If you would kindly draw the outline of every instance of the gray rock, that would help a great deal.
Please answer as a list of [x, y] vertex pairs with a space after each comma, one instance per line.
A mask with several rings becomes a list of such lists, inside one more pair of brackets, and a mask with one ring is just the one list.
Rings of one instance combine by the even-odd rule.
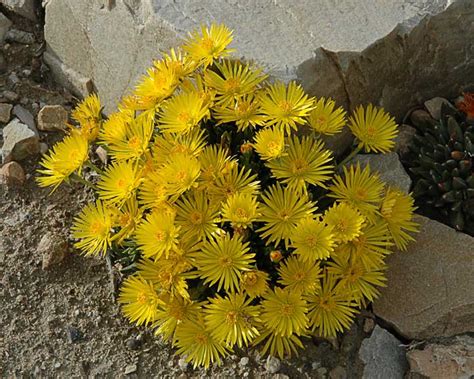
[[4, 39], [5, 41], [5, 36], [10, 27], [11, 27], [12, 23], [4, 14], [0, 12], [0, 46], [3, 45]]
[[[400, 22], [407, 20], [415, 22], [426, 15], [442, 11], [448, 0], [410, 0], [384, 0], [368, 3], [355, 0], [278, 2], [270, 0], [246, 2], [244, 6], [236, 6], [235, 0], [204, 0], [199, 2], [188, 0], [178, 2], [157, 0], [129, 1], [116, 1], [114, 7], [103, 7], [97, 2], [69, 0], [47, 2], [46, 9], [45, 37], [48, 44], [49, 57], [57, 58], [61, 63], [50, 67], [64, 81], [63, 71], [67, 68], [93, 81], [104, 102], [107, 113], [115, 109], [116, 103], [129, 89], [159, 51], [167, 50], [180, 42], [187, 32], [212, 21], [225, 24], [235, 31], [234, 47], [238, 49], [239, 56], [257, 61], [269, 69], [272, 76], [284, 79], [296, 78], [303, 62], [313, 59], [315, 50], [322, 46], [328, 49], [347, 51], [360, 51], [387, 34]], [[309, 71], [303, 70], [308, 78], [319, 72], [308, 66]], [[319, 87], [318, 93], [327, 92], [324, 86], [329, 80]], [[77, 90], [77, 84], [68, 81], [72, 90]], [[342, 80], [336, 72], [338, 84]], [[70, 34], [70, 29], [81, 32]]]
[[346, 369], [341, 366], [337, 366], [329, 372], [329, 378], [332, 379], [345, 379], [347, 378], [347, 374]]
[[37, 20], [36, 13], [36, 0], [1, 0], [0, 3], [5, 6], [12, 11], [18, 14], [23, 17], [27, 18], [33, 21]]
[[180, 358], [178, 362], [178, 365], [182, 371], [186, 371], [187, 370], [189, 365], [185, 358]]
[[127, 375], [134, 373], [137, 371], [137, 365], [135, 364], [130, 365], [126, 366], [124, 374]]
[[251, 360], [247, 357], [242, 357], [239, 362], [239, 366], [244, 367], [248, 366], [248, 365], [250, 361]]
[[21, 44], [29, 45], [34, 43], [35, 42], [35, 38], [33, 34], [31, 33], [16, 29], [10, 29], [6, 34], [4, 39], [8, 42], [15, 42]]
[[106, 164], [108, 159], [108, 155], [107, 151], [104, 147], [100, 146], [95, 150], [95, 152], [96, 154], [101, 161], [102, 163]]
[[26, 125], [22, 123], [17, 119], [15, 117], [3, 130], [3, 135], [4, 143], [2, 147], [2, 158], [4, 163], [14, 160], [21, 160], [29, 156], [36, 155], [39, 151], [39, 137], [37, 133]]
[[433, 126], [437, 123], [436, 122], [426, 110], [422, 109], [417, 109], [410, 113], [410, 120], [412, 124], [416, 127], [420, 128]]
[[447, 106], [451, 107], [451, 103], [446, 99], [441, 97], [435, 97], [431, 99], [424, 102], [424, 105], [427, 110], [433, 119], [438, 120], [440, 119], [441, 115], [441, 109], [443, 104], [447, 105]]
[[410, 367], [408, 377], [411, 378], [421, 377], [426, 378], [471, 378], [474, 374], [474, 338], [466, 335], [456, 337], [450, 344], [428, 344], [424, 346], [422, 350], [411, 350], [407, 352], [407, 357]]
[[409, 125], [403, 124], [399, 126], [399, 133], [395, 141], [395, 146], [394, 150], [403, 158], [407, 154], [409, 153], [409, 146], [414, 136], [417, 132], [415, 128]]
[[5, 164], [0, 169], [0, 183], [5, 184], [8, 186], [20, 186], [24, 184], [26, 177], [24, 170], [19, 163], [13, 161]]
[[407, 193], [409, 192], [411, 184], [411, 180], [400, 162], [397, 153], [388, 153], [386, 154], [363, 154], [357, 155], [351, 163], [360, 162], [361, 166], [365, 167], [368, 163], [372, 172], [377, 172], [380, 174], [380, 178], [386, 183], [390, 185], [398, 188]]
[[42, 238], [39, 243], [37, 249], [37, 253], [42, 256], [42, 269], [47, 270], [53, 266], [63, 261], [67, 253], [68, 245], [66, 238], [60, 233], [47, 232]]
[[43, 142], [41, 142], [40, 145], [39, 149], [40, 154], [44, 155], [48, 150], [48, 148], [49, 148], [47, 144]]
[[[419, 21], [411, 19], [397, 26], [390, 34], [374, 43], [360, 53], [348, 52], [331, 52], [324, 49], [315, 51], [315, 56], [300, 66], [298, 76], [305, 86], [311, 89], [318, 87], [323, 94], [336, 96], [351, 108], [369, 102], [382, 106], [398, 119], [402, 118], [409, 109], [417, 105], [424, 99], [430, 99], [437, 95], [442, 94], [449, 98], [457, 96], [462, 88], [469, 86], [474, 73], [474, 61], [465, 57], [470, 56], [472, 47], [470, 41], [464, 37], [471, 33], [474, 20], [474, 3], [470, 0], [453, 0], [447, 9], [443, 11], [445, 2], [432, 1], [427, 2], [439, 10]], [[308, 70], [311, 65], [314, 70]]]
[[12, 85], [15, 85], [19, 83], [20, 81], [20, 80], [15, 72], [12, 72], [8, 77], [8, 79]]
[[16, 93], [12, 91], [8, 90], [5, 91], [1, 94], [4, 99], [8, 101], [13, 102], [17, 101], [19, 99], [19, 95]]
[[472, 262], [474, 262], [474, 238], [459, 232], [443, 224], [420, 216], [416, 220], [421, 224], [420, 232], [415, 236], [416, 242], [410, 244], [406, 252], [397, 252], [389, 256], [386, 261], [388, 267], [387, 274], [388, 281], [387, 286], [381, 289], [381, 295], [373, 304], [373, 310], [376, 315], [392, 325], [402, 335], [411, 339], [423, 339], [460, 334], [474, 330], [474, 277], [472, 273]]
[[68, 114], [66, 110], [60, 105], [46, 105], [39, 111], [38, 116], [38, 129], [42, 131], [53, 131], [64, 130], [66, 127], [66, 123], [68, 120]]
[[28, 110], [21, 105], [15, 105], [13, 109], [13, 113], [20, 121], [28, 126], [31, 130], [36, 131], [36, 129], [34, 117], [29, 110]]
[[281, 366], [281, 362], [280, 361], [278, 358], [272, 356], [268, 356], [265, 363], [265, 370], [271, 374], [275, 374], [276, 373], [280, 370]]
[[1, 50], [0, 52], [0, 74], [2, 74], [6, 73], [7, 69], [7, 62], [3, 52]]
[[13, 106], [10, 104], [4, 103], [0, 103], [0, 123], [7, 123], [10, 121], [11, 113]]
[[364, 368], [362, 377], [365, 379], [403, 379], [408, 366], [405, 355], [405, 348], [402, 347], [400, 341], [384, 329], [376, 326], [372, 334], [369, 338], [363, 340], [359, 353], [359, 357], [364, 364]]

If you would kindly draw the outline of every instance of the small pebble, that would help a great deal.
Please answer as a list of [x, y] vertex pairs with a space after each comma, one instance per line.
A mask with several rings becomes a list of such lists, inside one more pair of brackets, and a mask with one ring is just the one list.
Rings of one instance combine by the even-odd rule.
[[54, 364], [54, 368], [57, 369], [61, 367], [61, 363], [59, 362], [55, 362]]
[[281, 363], [279, 359], [275, 357], [271, 356], [268, 356], [268, 357], [265, 364], [265, 368], [269, 373], [273, 374], [277, 373], [280, 369], [281, 367]]
[[345, 379], [347, 378], [347, 374], [346, 370], [342, 367], [341, 366], [337, 366], [329, 372], [329, 378], [332, 379]]
[[19, 99], [19, 95], [16, 93], [12, 91], [6, 90], [8, 91], [3, 91], [3, 98], [7, 100], [7, 101], [14, 102], [18, 100]]
[[20, 80], [15, 72], [13, 72], [8, 76], [8, 80], [14, 85], [20, 82]]
[[5, 124], [9, 122], [11, 117], [11, 112], [13, 108], [14, 107], [10, 104], [6, 103], [0, 103], [0, 122]]
[[180, 358], [178, 362], [178, 365], [182, 371], [186, 371], [188, 368], [188, 363], [185, 358]]
[[81, 334], [79, 330], [73, 326], [68, 326], [67, 329], [67, 336], [69, 343], [74, 343], [78, 342], [81, 338]]
[[126, 366], [125, 371], [125, 375], [128, 375], [133, 373], [137, 371], [137, 365], [135, 364], [131, 365]]
[[317, 362], [313, 362], [312, 365], [312, 369], [315, 370], [316, 370], [321, 367], [321, 363], [316, 361]]
[[364, 321], [363, 329], [366, 334], [371, 333], [375, 327], [375, 323], [374, 319], [370, 318], [366, 318]]
[[22, 44], [27, 44], [27, 45], [35, 43], [35, 39], [33, 34], [20, 30], [14, 29], [10, 29], [6, 34], [4, 39], [8, 42], [14, 42]]
[[250, 360], [249, 359], [248, 357], [242, 357], [239, 362], [239, 365], [242, 367], [244, 367], [248, 365]]
[[42, 155], [46, 153], [48, 150], [48, 145], [46, 143], [42, 142], [40, 144], [40, 152]]
[[141, 345], [141, 340], [140, 342], [137, 338], [131, 337], [133, 338], [128, 339], [126, 343], [128, 348], [131, 350], [137, 350], [139, 349]]
[[319, 376], [321, 378], [325, 378], [327, 374], [327, 369], [324, 367], [322, 367], [317, 370], [318, 377]]

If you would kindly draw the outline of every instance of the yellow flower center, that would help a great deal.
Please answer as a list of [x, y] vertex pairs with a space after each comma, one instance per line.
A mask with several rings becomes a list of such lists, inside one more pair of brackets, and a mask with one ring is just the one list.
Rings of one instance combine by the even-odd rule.
[[282, 111], [285, 116], [290, 116], [293, 108], [293, 104], [287, 101], [281, 101], [278, 105], [279, 107]]
[[119, 179], [116, 184], [119, 189], [124, 189], [126, 186], [126, 181], [123, 179]]
[[368, 126], [366, 131], [366, 135], [371, 138], [373, 138], [376, 134], [377, 131], [376, 130], [373, 126]]
[[366, 200], [368, 195], [367, 190], [363, 188], [359, 188], [355, 191], [355, 195], [356, 199], [361, 200]]
[[340, 233], [344, 233], [346, 232], [348, 228], [348, 224], [347, 220], [343, 219], [342, 219], [335, 225], [335, 229]]
[[268, 155], [274, 157], [280, 154], [282, 146], [279, 142], [274, 141], [270, 141], [267, 145], [267, 151]]
[[325, 116], [320, 116], [318, 117], [314, 120], [316, 124], [321, 126], [321, 125], [325, 124], [327, 120]]
[[244, 209], [239, 207], [235, 210], [235, 214], [237, 218], [242, 219], [247, 219], [249, 215], [248, 216], [248, 212]]
[[147, 294], [144, 292], [140, 292], [137, 296], [137, 302], [143, 305], [144, 304], [146, 304], [148, 299]]
[[284, 316], [292, 316], [294, 313], [294, 306], [290, 304], [286, 304], [281, 307], [281, 314]]
[[193, 117], [192, 116], [189, 112], [185, 111], [181, 112], [180, 112], [177, 117], [178, 121], [179, 121], [187, 125], [193, 125], [194, 123]]
[[334, 309], [336, 305], [334, 300], [332, 298], [328, 297], [324, 297], [320, 299], [320, 304], [319, 302], [320, 307], [327, 311], [333, 310]]
[[222, 267], [227, 267], [231, 266], [233, 262], [231, 257], [223, 257], [219, 259], [219, 262]]
[[186, 171], [182, 170], [181, 170], [176, 173], [176, 179], [180, 182], [184, 182], [186, 180], [187, 176], [187, 175]]
[[141, 139], [137, 136], [133, 136], [129, 139], [128, 144], [128, 146], [133, 149], [139, 149], [141, 144]]
[[312, 235], [306, 238], [306, 243], [308, 247], [313, 249], [313, 248], [317, 247], [318, 243], [318, 240], [316, 236]]
[[214, 41], [211, 38], [207, 37], [208, 38], [203, 38], [201, 42], [203, 48], [209, 51], [210, 52], [214, 49], [215, 45]]
[[247, 273], [245, 276], [245, 285], [252, 286], [253, 286], [257, 283], [258, 279], [258, 277], [256, 273], [250, 272], [252, 273]]
[[201, 333], [198, 333], [195, 338], [197, 343], [201, 345], [206, 345], [208, 342], [208, 338], [205, 334]]
[[91, 234], [96, 235], [100, 235], [104, 234], [106, 228], [105, 226], [102, 222], [98, 221], [95, 221], [91, 224], [90, 229]]
[[293, 279], [296, 281], [302, 281], [306, 276], [304, 272], [298, 272], [294, 274]]
[[201, 224], [203, 219], [202, 213], [195, 211], [190, 214], [190, 219], [191, 223], [195, 225], [197, 224]]
[[285, 210], [281, 210], [278, 214], [279, 218], [283, 220], [283, 221], [287, 221], [289, 218], [290, 217], [289, 212], [288, 210], [284, 209]]
[[238, 319], [238, 313], [234, 311], [231, 311], [226, 314], [226, 320], [227, 324], [235, 325], [237, 323]]
[[293, 161], [292, 161], [290, 166], [291, 168], [291, 172], [294, 174], [300, 174], [305, 171], [308, 167], [308, 164], [306, 160], [302, 159], [297, 159]]
[[251, 104], [248, 102], [240, 102], [237, 107], [237, 113], [240, 115], [250, 113], [251, 109]]
[[158, 242], [162, 242], [164, 241], [166, 236], [165, 232], [161, 231], [158, 231], [155, 233], [155, 237]]
[[69, 159], [70, 161], [74, 161], [78, 159], [79, 157], [79, 151], [76, 149], [72, 149], [71, 151], [70, 149], [69, 155]]
[[131, 215], [126, 213], [121, 215], [120, 214], [119, 221], [119, 225], [123, 227], [127, 226], [131, 220]]
[[169, 312], [170, 316], [176, 320], [183, 320], [185, 316], [185, 311], [184, 307], [178, 304], [173, 304], [175, 305], [170, 306]]
[[226, 80], [224, 84], [224, 88], [225, 92], [231, 93], [235, 93], [239, 91], [240, 87], [240, 80], [237, 78], [230, 78]]

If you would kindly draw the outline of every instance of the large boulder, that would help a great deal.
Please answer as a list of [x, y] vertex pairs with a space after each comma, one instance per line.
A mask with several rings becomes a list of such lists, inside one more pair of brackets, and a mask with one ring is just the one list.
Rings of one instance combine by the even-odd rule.
[[387, 257], [387, 273], [388, 281], [387, 286], [381, 290], [381, 296], [372, 304], [375, 314], [390, 324], [402, 335], [408, 338], [421, 340], [436, 337], [447, 337], [462, 333], [472, 332], [474, 328], [474, 276], [472, 270], [474, 259], [474, 238], [459, 232], [441, 223], [419, 216], [418, 220], [421, 225], [420, 231], [416, 236], [416, 242], [410, 244], [406, 252], [397, 252]]
[[[233, 45], [243, 57], [255, 60], [265, 66], [276, 77], [283, 79], [300, 78], [311, 93], [337, 96], [342, 78], [341, 67], [332, 61], [333, 55], [324, 50], [322, 57], [314, 53], [320, 46], [330, 50], [359, 52], [386, 35], [399, 23], [404, 22], [409, 26], [416, 25], [424, 16], [443, 12], [448, 0], [382, 0], [374, 2], [363, 2], [352, 0], [330, 2], [305, 0], [296, 2], [264, 0], [256, 2], [228, 0], [179, 1], [163, 0], [126, 0], [104, 1], [49, 0], [46, 6], [45, 38], [49, 47], [45, 58], [58, 78], [68, 83], [73, 90], [84, 93], [91, 89], [93, 84], [100, 94], [108, 112], [114, 109], [118, 99], [125, 94], [154, 58], [159, 57], [160, 52], [178, 44], [187, 32], [210, 22], [224, 23], [236, 31]], [[319, 60], [328, 58], [332, 63], [326, 66], [319, 64]], [[339, 99], [347, 106], [347, 97]], [[394, 66], [406, 67], [390, 60]], [[325, 80], [317, 80], [321, 74]]]

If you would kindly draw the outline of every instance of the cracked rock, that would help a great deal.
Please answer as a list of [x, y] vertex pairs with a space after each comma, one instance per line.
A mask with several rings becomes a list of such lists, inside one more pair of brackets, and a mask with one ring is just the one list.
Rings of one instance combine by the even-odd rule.
[[14, 160], [18, 161], [39, 153], [39, 138], [38, 133], [19, 121], [15, 117], [8, 125], [4, 127], [3, 132], [4, 143], [2, 147], [2, 158], [4, 163]]
[[42, 131], [58, 131], [66, 129], [66, 123], [68, 119], [68, 114], [66, 110], [60, 105], [46, 105], [39, 111], [38, 116], [38, 129]]
[[383, 378], [398, 378], [402, 379], [408, 367], [405, 355], [405, 348], [401, 346], [401, 342], [386, 330], [376, 326], [372, 334], [369, 338], [363, 340], [359, 353], [359, 357], [364, 364], [362, 379]]
[[472, 273], [472, 262], [474, 262], [474, 238], [465, 234], [457, 232], [448, 226], [418, 215], [417, 220], [420, 224], [420, 231], [415, 237], [417, 241], [409, 244], [407, 252], [396, 252], [387, 257], [387, 286], [381, 289], [381, 295], [373, 304], [373, 310], [376, 315], [390, 324], [402, 335], [407, 338], [420, 340], [435, 337], [447, 337], [474, 330], [474, 277]]
[[66, 238], [59, 233], [55, 234], [51, 232], [47, 232], [42, 238], [39, 243], [37, 249], [38, 254], [42, 255], [42, 269], [47, 270], [53, 266], [63, 261], [66, 255], [68, 244]]
[[0, 167], [0, 182], [5, 184], [8, 186], [20, 186], [25, 183], [26, 178], [24, 170], [20, 164], [16, 162], [10, 162]]

